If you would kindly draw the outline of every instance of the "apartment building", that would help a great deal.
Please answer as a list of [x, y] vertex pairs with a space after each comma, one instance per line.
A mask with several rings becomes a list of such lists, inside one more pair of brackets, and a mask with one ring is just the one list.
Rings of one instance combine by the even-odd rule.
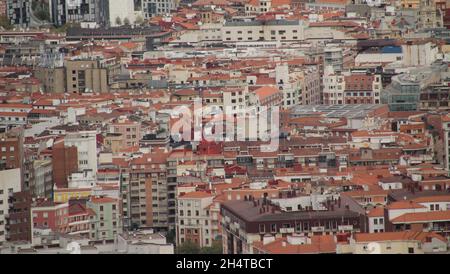
[[189, 241], [201, 247], [211, 246], [213, 240], [215, 240], [218, 235], [218, 231], [212, 229], [212, 221], [210, 209], [211, 204], [213, 203], [214, 195], [211, 193], [200, 191], [196, 191], [192, 192], [184, 193], [177, 198], [177, 227], [176, 232], [178, 245]]
[[317, 235], [334, 234], [341, 232], [365, 232], [367, 229], [366, 218], [363, 211], [360, 207], [353, 205], [342, 197], [343, 201], [338, 203], [331, 202], [328, 210], [324, 211], [305, 211], [301, 210], [289, 211], [284, 211], [270, 203], [268, 199], [247, 199], [243, 201], [224, 202], [221, 206], [222, 223], [224, 254], [249, 254], [253, 253], [253, 242], [264, 241], [264, 235], [269, 234], [277, 238], [284, 237], [298, 233], [302, 233], [307, 236]]
[[128, 216], [131, 227], [151, 227], [156, 230], [168, 230], [168, 188], [166, 162], [168, 154], [163, 152], [145, 154], [139, 158], [132, 160], [130, 164], [128, 188], [129, 197], [127, 202], [129, 211]]
[[54, 185], [58, 188], [67, 188], [68, 184], [68, 176], [74, 172], [78, 171], [78, 151], [76, 146], [66, 147], [64, 142], [59, 142], [54, 145], [52, 151], [52, 167], [53, 181]]
[[170, 14], [171, 10], [175, 10], [178, 7], [179, 1], [173, 0], [140, 0], [143, 14], [145, 19], [148, 19], [157, 15], [159, 15]]
[[141, 134], [140, 131], [141, 127], [139, 122], [133, 121], [122, 117], [118, 119], [114, 122], [109, 125], [110, 133], [116, 134], [120, 134], [122, 135], [124, 140], [123, 145], [125, 145], [121, 148], [131, 147], [135, 147], [139, 145], [139, 142], [141, 138]]
[[39, 197], [52, 199], [53, 195], [53, 177], [52, 160], [35, 160], [33, 163], [33, 177], [31, 181], [31, 191], [34, 197]]
[[65, 62], [66, 74], [66, 92], [77, 93], [82, 93], [86, 92], [91, 93], [104, 93], [109, 91], [109, 85], [112, 81], [112, 79], [118, 72], [120, 65], [114, 62], [107, 64], [108, 61], [104, 60], [68, 60]]
[[280, 20], [258, 21], [226, 21], [222, 29], [222, 41], [225, 43], [268, 41], [281, 41], [281, 44], [285, 44], [304, 40], [304, 26], [303, 21], [298, 20], [296, 21]]
[[67, 23], [94, 22], [98, 22], [100, 13], [100, 1], [94, 0], [79, 0], [75, 1], [63, 0], [50, 0], [49, 3], [50, 17], [53, 23], [57, 26], [61, 26]]
[[7, 16], [11, 24], [11, 25], [15, 25], [21, 27], [27, 27], [30, 25], [31, 21], [31, 0], [6, 0]]
[[20, 168], [13, 169], [5, 170], [0, 171], [0, 246], [10, 239], [9, 233], [10, 225], [10, 214], [12, 214], [13, 204], [13, 194], [21, 191]]
[[91, 239], [96, 240], [109, 240], [113, 239], [117, 234], [122, 233], [122, 224], [120, 210], [121, 205], [119, 200], [114, 198], [106, 197], [92, 197], [86, 204], [87, 207], [92, 210], [94, 214], [91, 215], [89, 234]]
[[97, 172], [97, 166], [98, 162], [97, 159], [97, 138], [96, 140], [97, 132], [94, 130], [81, 130], [77, 132], [68, 132], [64, 139], [65, 146], [70, 147], [77, 147], [78, 169], [81, 171], [86, 170], [91, 170], [95, 175]]

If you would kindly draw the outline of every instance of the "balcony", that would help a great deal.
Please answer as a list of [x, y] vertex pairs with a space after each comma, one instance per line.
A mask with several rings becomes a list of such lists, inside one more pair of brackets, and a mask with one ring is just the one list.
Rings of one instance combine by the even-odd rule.
[[295, 228], [280, 228], [279, 232], [284, 234], [293, 233], [295, 232], [294, 229]]

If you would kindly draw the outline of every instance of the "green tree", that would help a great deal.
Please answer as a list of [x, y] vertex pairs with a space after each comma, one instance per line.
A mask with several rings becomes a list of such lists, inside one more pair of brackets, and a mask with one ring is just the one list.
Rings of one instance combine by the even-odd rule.
[[186, 242], [176, 247], [176, 254], [198, 254], [200, 253], [200, 249], [198, 245], [190, 241], [186, 241]]
[[5, 16], [0, 16], [0, 27], [5, 28], [3, 29], [9, 30], [13, 28], [13, 27], [10, 23], [9, 19]]
[[118, 26], [122, 25], [122, 21], [120, 17], [117, 17], [115, 21], [116, 25], [120, 25]]
[[200, 253], [203, 254], [223, 254], [223, 250], [222, 241], [220, 240], [214, 240], [212, 243], [211, 247], [205, 247], [200, 250]]
[[138, 15], [135, 20], [135, 24], [138, 25], [142, 25], [144, 22], [144, 18], [142, 16]]
[[175, 230], [173, 229], [169, 231], [168, 231], [166, 235], [166, 239], [168, 243], [176, 244], [175, 243], [175, 239], [176, 235], [175, 234]]
[[124, 25], [128, 25], [126, 26], [130, 25], [130, 20], [128, 18], [124, 18], [124, 22], [123, 20]]

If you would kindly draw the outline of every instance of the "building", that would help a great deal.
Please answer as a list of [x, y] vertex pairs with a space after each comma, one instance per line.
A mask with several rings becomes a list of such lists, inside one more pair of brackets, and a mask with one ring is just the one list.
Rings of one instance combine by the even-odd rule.
[[31, 214], [32, 196], [29, 191], [14, 192], [11, 199], [12, 205], [12, 209], [9, 214], [9, 242], [24, 241], [31, 242]]
[[30, 25], [31, 21], [31, 0], [6, 0], [7, 11], [7, 15], [11, 25], [15, 25], [21, 27], [27, 27]]
[[304, 26], [303, 21], [298, 20], [296, 21], [280, 20], [258, 21], [226, 21], [222, 29], [222, 40], [224, 43], [228, 43], [266, 41], [279, 41], [283, 44], [300, 41], [304, 40]]
[[135, 147], [139, 145], [139, 142], [141, 138], [141, 134], [140, 131], [141, 127], [139, 122], [129, 120], [122, 117], [116, 121], [112, 123], [109, 125], [110, 133], [115, 134], [120, 134], [124, 137], [123, 148], [131, 147]]
[[177, 244], [182, 244], [186, 242], [191, 242], [201, 247], [211, 246], [212, 242], [218, 237], [218, 229], [213, 229], [212, 224], [212, 214], [209, 207], [213, 203], [214, 195], [207, 192], [195, 191], [193, 192], [189, 192], [179, 196], [177, 200], [177, 227], [176, 231], [177, 239]]
[[110, 65], [104, 60], [68, 60], [65, 62], [66, 74], [66, 92], [75, 93], [86, 93], [84, 92], [93, 93], [105, 93], [109, 91], [109, 85], [113, 76], [117, 73], [114, 72], [121, 66], [113, 61]]
[[57, 26], [61, 26], [70, 23], [91, 22], [95, 22], [97, 23], [100, 19], [100, 14], [99, 7], [100, 1], [92, 0], [78, 0], [74, 1], [66, 0], [50, 0], [49, 5], [50, 17], [53, 23]]
[[[97, 138], [96, 140], [97, 132], [94, 130], [82, 130], [77, 132], [68, 132], [64, 139], [65, 146], [70, 147], [76, 147], [77, 151], [78, 165], [78, 171], [91, 170], [95, 175], [97, 172], [97, 167], [98, 163], [97, 158]], [[69, 168], [73, 167], [73, 160], [69, 160], [72, 161], [66, 165]]]
[[76, 146], [66, 147], [63, 141], [54, 145], [52, 151], [52, 167], [53, 181], [54, 185], [58, 188], [68, 188], [68, 176], [74, 172], [78, 171], [78, 151]]
[[354, 239], [350, 239], [350, 246], [349, 250], [342, 246], [338, 247], [339, 253], [368, 254], [417, 254], [447, 252], [447, 240], [443, 237], [435, 233], [429, 232], [384, 232], [382, 233], [359, 233], [355, 234]]
[[35, 160], [33, 163], [33, 179], [31, 185], [31, 192], [34, 197], [48, 198], [51, 199], [53, 198], [53, 177], [52, 160]]
[[100, 21], [99, 23], [103, 26], [115, 27], [128, 23], [128, 25], [134, 24], [139, 16], [144, 17], [136, 11], [135, 4], [135, 0], [100, 0], [98, 5], [99, 5]]
[[12, 211], [14, 203], [13, 197], [15, 195], [13, 194], [21, 191], [21, 182], [20, 178], [21, 170], [18, 168], [14, 169], [4, 170], [0, 171], [0, 246], [10, 239], [9, 233], [10, 225], [10, 215], [14, 212]]
[[114, 198], [104, 197], [92, 197], [86, 204], [87, 208], [91, 209], [94, 212], [91, 216], [89, 234], [91, 239], [98, 240], [114, 239], [118, 233], [122, 233], [122, 225], [120, 205], [119, 200]]
[[427, 89], [430, 85], [438, 83], [441, 81], [441, 74], [443, 71], [447, 71], [447, 65], [436, 63], [431, 66], [427, 67], [413, 69], [408, 72], [393, 76], [391, 84], [384, 89], [381, 98], [382, 104], [388, 104], [391, 111], [413, 111], [418, 109], [420, 101], [420, 95], [423, 90]]
[[172, 10], [176, 10], [178, 6], [179, 2], [174, 0], [163, 0], [159, 1], [155, 0], [141, 0], [141, 11], [143, 12], [145, 20], [146, 19], [148, 19], [157, 15], [170, 14]]
[[363, 232], [367, 231], [367, 222], [364, 212], [358, 205], [352, 204], [343, 199], [338, 203], [334, 201], [330, 203], [330, 209], [323, 211], [305, 211], [303, 210], [283, 211], [272, 205], [264, 199], [252, 200], [250, 197], [250, 200], [226, 202], [221, 205], [222, 224], [224, 253], [229, 254], [248, 254], [253, 252], [253, 242], [264, 241], [264, 235], [269, 234], [276, 238], [291, 236], [295, 233], [302, 233], [309, 236], [316, 235], [335, 234], [339, 232]]

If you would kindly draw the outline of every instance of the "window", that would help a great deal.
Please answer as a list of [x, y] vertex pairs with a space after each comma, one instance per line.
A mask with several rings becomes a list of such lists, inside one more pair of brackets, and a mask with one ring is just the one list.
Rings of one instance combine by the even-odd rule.
[[265, 225], [264, 224], [260, 224], [259, 227], [259, 232], [261, 233], [265, 233]]
[[380, 225], [384, 224], [384, 220], [385, 219], [381, 218], [380, 217], [379, 222]]
[[408, 247], [408, 253], [410, 254], [414, 254], [414, 248], [410, 247], [409, 249]]
[[376, 217], [374, 220], [374, 224], [377, 225], [378, 223], [378, 219]]
[[430, 210], [433, 211], [434, 211], [434, 204], [431, 204], [430, 206]]
[[272, 224], [271, 227], [271, 231], [272, 233], [276, 233], [277, 232], [277, 228], [276, 224]]

